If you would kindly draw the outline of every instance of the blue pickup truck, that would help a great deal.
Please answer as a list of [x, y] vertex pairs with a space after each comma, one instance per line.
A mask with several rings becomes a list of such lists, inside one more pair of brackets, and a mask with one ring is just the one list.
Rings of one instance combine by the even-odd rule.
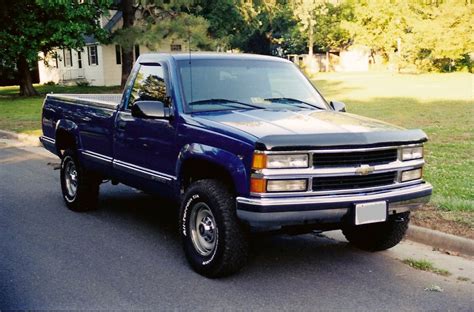
[[427, 202], [432, 192], [432, 186], [422, 179], [423, 144], [428, 139], [422, 130], [407, 130], [382, 122], [347, 113], [342, 102], [327, 102], [293, 63], [279, 58], [255, 55], [202, 53], [198, 54], [150, 54], [139, 56], [122, 95], [80, 95], [50, 94], [45, 98], [42, 115], [42, 145], [62, 159], [60, 174], [62, 194], [67, 207], [74, 211], [88, 211], [96, 208], [100, 184], [106, 181], [119, 183], [176, 200], [180, 206], [179, 227], [185, 254], [193, 269], [204, 276], [217, 277], [237, 272], [246, 263], [249, 235], [257, 231], [295, 231], [299, 233], [341, 229], [350, 243], [364, 250], [377, 251], [393, 247], [402, 239], [408, 226], [410, 211]]

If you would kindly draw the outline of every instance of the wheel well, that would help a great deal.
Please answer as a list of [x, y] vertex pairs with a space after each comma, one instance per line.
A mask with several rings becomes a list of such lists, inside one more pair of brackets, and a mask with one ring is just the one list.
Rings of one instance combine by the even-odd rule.
[[235, 192], [235, 188], [233, 180], [231, 176], [227, 170], [221, 166], [205, 160], [190, 159], [185, 161], [182, 166], [181, 173], [181, 190], [185, 190], [193, 182], [204, 179], [215, 179], [223, 182], [229, 189], [233, 193]]
[[75, 138], [73, 134], [67, 131], [62, 129], [58, 129], [56, 133], [56, 146], [59, 155], [62, 155], [61, 151], [63, 150], [70, 149], [75, 149], [76, 147], [76, 143]]

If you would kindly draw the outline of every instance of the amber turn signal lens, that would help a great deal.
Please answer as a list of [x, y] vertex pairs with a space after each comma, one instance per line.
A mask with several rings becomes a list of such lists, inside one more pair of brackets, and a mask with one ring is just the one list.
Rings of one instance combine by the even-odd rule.
[[266, 168], [267, 158], [266, 154], [255, 153], [253, 156], [252, 169], [262, 169]]
[[250, 188], [250, 192], [255, 193], [264, 193], [266, 190], [266, 181], [265, 179], [251, 178]]

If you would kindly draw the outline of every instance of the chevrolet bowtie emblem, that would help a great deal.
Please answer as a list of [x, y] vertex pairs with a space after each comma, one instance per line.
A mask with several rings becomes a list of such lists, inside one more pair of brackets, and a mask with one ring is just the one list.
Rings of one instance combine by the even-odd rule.
[[372, 166], [366, 165], [362, 165], [356, 169], [356, 173], [359, 175], [367, 175], [373, 172], [376, 169]]

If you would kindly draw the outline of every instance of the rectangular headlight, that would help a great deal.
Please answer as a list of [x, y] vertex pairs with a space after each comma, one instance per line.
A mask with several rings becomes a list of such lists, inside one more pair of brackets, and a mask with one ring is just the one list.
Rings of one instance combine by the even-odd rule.
[[306, 191], [307, 187], [307, 182], [306, 178], [301, 180], [268, 180], [267, 183], [267, 192], [291, 192]]
[[423, 158], [423, 147], [421, 146], [417, 147], [413, 147], [403, 148], [401, 153], [402, 159], [401, 158], [402, 161], [418, 159]]
[[271, 169], [276, 168], [308, 168], [308, 154], [278, 154], [276, 155], [267, 155], [266, 167]]
[[418, 168], [413, 170], [403, 171], [401, 177], [401, 182], [405, 182], [413, 180], [421, 179], [422, 175], [422, 168]]

